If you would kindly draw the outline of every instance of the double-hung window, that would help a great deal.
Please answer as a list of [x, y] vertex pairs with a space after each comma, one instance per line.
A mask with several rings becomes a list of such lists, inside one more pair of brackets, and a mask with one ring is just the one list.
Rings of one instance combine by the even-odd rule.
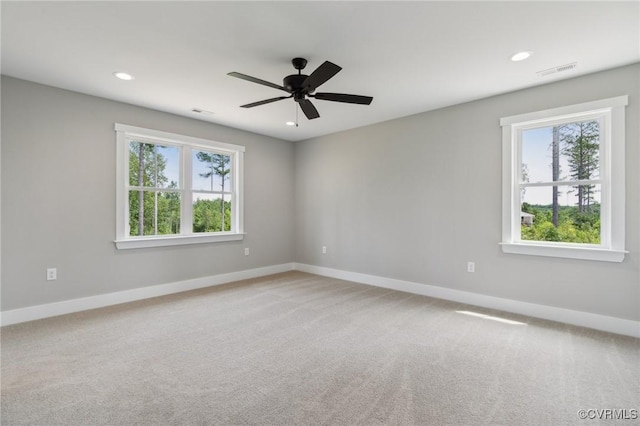
[[624, 259], [625, 205], [625, 108], [628, 102], [627, 95], [575, 105], [503, 118], [501, 122], [503, 137], [503, 213], [502, 248], [504, 252], [511, 253], [620, 262]]
[[244, 147], [235, 145], [120, 124], [116, 124], [117, 154], [116, 246], [120, 249], [239, 240], [243, 238], [243, 214], [242, 179]]

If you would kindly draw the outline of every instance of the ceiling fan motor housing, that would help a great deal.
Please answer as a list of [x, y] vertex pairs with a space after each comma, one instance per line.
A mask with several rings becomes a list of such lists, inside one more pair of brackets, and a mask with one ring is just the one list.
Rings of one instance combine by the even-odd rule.
[[306, 79], [308, 75], [298, 74], [286, 76], [283, 80], [283, 86], [291, 93], [295, 93], [299, 92], [302, 88], [303, 83]]

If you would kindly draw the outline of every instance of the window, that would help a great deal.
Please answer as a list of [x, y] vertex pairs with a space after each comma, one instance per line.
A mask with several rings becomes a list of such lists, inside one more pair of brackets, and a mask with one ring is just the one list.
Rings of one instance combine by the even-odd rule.
[[244, 147], [119, 124], [115, 124], [117, 143], [117, 194], [116, 247], [122, 249], [239, 240], [243, 239], [242, 178]]
[[622, 262], [624, 255], [625, 173], [624, 169], [625, 107], [629, 101], [627, 95], [582, 104], [502, 118], [503, 140], [503, 223], [502, 248], [504, 252], [510, 253]]

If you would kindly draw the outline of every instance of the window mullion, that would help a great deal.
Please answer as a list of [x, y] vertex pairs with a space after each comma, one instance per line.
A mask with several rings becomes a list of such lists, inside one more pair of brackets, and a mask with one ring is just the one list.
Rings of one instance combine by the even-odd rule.
[[227, 193], [231, 192], [231, 196], [229, 200], [231, 204], [230, 211], [230, 232], [235, 232], [237, 228], [236, 224], [237, 222], [236, 215], [235, 213], [237, 208], [236, 204], [235, 189], [235, 180], [234, 178], [236, 166], [236, 154], [230, 156], [229, 166], [230, 170], [229, 175], [229, 188], [224, 190], [226, 191], [221, 195], [224, 202], [225, 196]]
[[192, 176], [192, 149], [187, 147], [182, 147], [180, 152], [181, 158], [181, 168], [182, 188], [181, 231], [180, 233], [184, 235], [191, 235], [193, 232], [193, 207]]
[[512, 156], [513, 160], [512, 171], [512, 185], [511, 194], [512, 192], [511, 237], [511, 241], [521, 241], [521, 234], [520, 230], [521, 226], [521, 219], [522, 203], [520, 187], [519, 185], [515, 185], [515, 182], [522, 182], [522, 129], [518, 128], [513, 131], [513, 136], [515, 139], [512, 143], [514, 152]]
[[116, 204], [116, 229], [117, 235], [127, 236], [130, 232], [129, 217], [129, 192], [128, 188], [129, 184], [129, 139], [121, 132], [117, 132], [117, 144], [116, 179], [117, 189], [124, 188], [124, 191], [117, 191]]
[[611, 249], [612, 243], [611, 228], [614, 224], [612, 222], [611, 208], [612, 204], [611, 191], [611, 155], [612, 143], [610, 122], [611, 124], [611, 112], [608, 112], [606, 115], [599, 118], [600, 136], [601, 143], [599, 152], [600, 168], [599, 173], [600, 179], [605, 183], [601, 185], [601, 224], [605, 224], [608, 226], [601, 226], [601, 237], [603, 246]]
[[244, 168], [243, 170], [244, 162], [244, 151], [239, 151], [234, 154], [233, 158], [235, 182], [233, 186], [233, 194], [234, 202], [232, 206], [232, 212], [234, 220], [233, 225], [234, 226], [233, 230], [237, 233], [244, 233], [244, 218], [243, 214], [244, 210]]
[[522, 188], [536, 187], [555, 186], [577, 186], [596, 185], [601, 184], [604, 182], [602, 178], [598, 179], [584, 180], [574, 181], [570, 181], [562, 180], [564, 181], [532, 182], [520, 182], [519, 185]]

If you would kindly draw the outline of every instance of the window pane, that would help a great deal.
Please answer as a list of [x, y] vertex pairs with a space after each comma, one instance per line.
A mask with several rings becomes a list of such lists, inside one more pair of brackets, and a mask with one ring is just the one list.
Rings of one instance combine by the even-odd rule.
[[178, 147], [157, 145], [132, 141], [129, 145], [129, 185], [136, 186], [162, 188], [179, 188], [179, 154], [180, 150]]
[[545, 182], [599, 179], [599, 122], [595, 120], [578, 122], [568, 123], [556, 126], [529, 129], [522, 132], [522, 152], [523, 182]]
[[192, 189], [197, 190], [223, 192], [230, 192], [231, 188], [230, 177], [230, 156], [203, 151], [193, 151], [192, 156]]
[[224, 204], [219, 195], [203, 193], [193, 193], [193, 233], [204, 232], [218, 232], [231, 230], [231, 195], [227, 193], [224, 197]]
[[129, 216], [130, 236], [164, 235], [177, 234], [180, 232], [180, 194], [176, 192], [136, 191], [129, 191]]
[[[548, 241], [595, 244], [600, 244], [600, 185], [582, 185], [580, 186], [560, 186], [530, 187], [522, 189], [523, 199], [521, 209], [521, 240]], [[554, 206], [553, 200], [555, 196], [557, 201]]]

